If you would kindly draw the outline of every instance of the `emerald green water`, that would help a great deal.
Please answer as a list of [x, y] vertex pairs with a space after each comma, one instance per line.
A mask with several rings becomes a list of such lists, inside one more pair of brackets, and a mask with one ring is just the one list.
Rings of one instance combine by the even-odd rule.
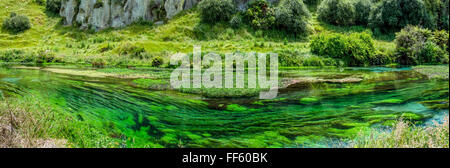
[[[41, 101], [45, 101], [63, 109], [81, 121], [93, 123], [100, 128], [110, 131], [110, 136], [122, 140], [121, 147], [324, 147], [332, 145], [335, 140], [351, 138], [367, 128], [390, 125], [401, 116], [420, 124], [434, 117], [448, 113], [449, 80], [431, 80], [407, 68], [394, 69], [388, 68], [307, 69], [280, 69], [280, 81], [282, 87], [276, 100], [259, 100], [255, 98], [209, 98], [193, 94], [182, 93], [175, 91], [160, 91], [137, 88], [131, 80], [111, 78], [93, 78], [52, 73], [38, 70], [0, 68], [0, 97], [36, 94], [43, 97]], [[447, 108], [434, 108], [421, 102], [428, 100], [439, 100], [437, 104], [447, 103]], [[345, 83], [331, 80], [336, 79], [345, 79], [350, 77], [362, 79], [362, 81]], [[152, 70], [142, 70], [142, 73], [157, 73]]]

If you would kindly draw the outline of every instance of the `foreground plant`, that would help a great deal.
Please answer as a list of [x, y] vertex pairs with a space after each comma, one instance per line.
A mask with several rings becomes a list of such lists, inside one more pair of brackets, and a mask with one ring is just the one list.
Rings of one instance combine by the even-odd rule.
[[396, 123], [391, 130], [374, 133], [367, 136], [361, 136], [355, 140], [350, 144], [350, 147], [359, 148], [449, 148], [449, 116], [447, 115], [442, 123], [433, 122], [435, 124], [424, 127], [415, 126], [410, 123], [406, 121], [401, 120]]

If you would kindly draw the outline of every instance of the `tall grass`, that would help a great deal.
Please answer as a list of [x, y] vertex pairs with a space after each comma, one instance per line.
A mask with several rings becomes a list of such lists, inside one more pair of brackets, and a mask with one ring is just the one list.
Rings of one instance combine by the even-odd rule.
[[117, 147], [119, 142], [110, 138], [104, 130], [92, 124], [80, 121], [68, 113], [52, 106], [43, 99], [36, 96], [15, 97], [9, 97], [0, 101], [0, 148], [48, 148], [71, 147]]
[[7, 147], [18, 148], [23, 147], [27, 148], [34, 147], [64, 147], [66, 142], [63, 140], [58, 140], [51, 136], [55, 132], [50, 131], [54, 126], [53, 121], [57, 120], [57, 114], [50, 112], [52, 110], [36, 101], [25, 102], [26, 100], [5, 100], [0, 102], [0, 147], [3, 148]]
[[362, 134], [352, 142], [350, 143], [349, 147], [358, 148], [449, 148], [449, 116], [447, 115], [442, 123], [433, 122], [435, 124], [423, 127], [415, 126], [410, 123], [406, 121], [400, 120], [389, 130], [378, 132], [372, 133], [369, 135], [364, 135]]

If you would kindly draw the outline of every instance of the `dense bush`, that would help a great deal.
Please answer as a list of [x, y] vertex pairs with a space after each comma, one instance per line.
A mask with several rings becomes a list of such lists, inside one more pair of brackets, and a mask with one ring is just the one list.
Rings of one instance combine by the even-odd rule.
[[449, 0], [424, 0], [425, 5], [428, 13], [431, 17], [435, 26], [437, 26], [434, 28], [440, 29], [444, 29], [449, 30], [449, 26], [448, 28], [449, 22]]
[[412, 26], [407, 26], [396, 34], [396, 51], [397, 59], [398, 63], [405, 65], [430, 64], [439, 64], [449, 62], [445, 60], [448, 58], [448, 51], [444, 51], [448, 48], [448, 41], [449, 35], [444, 31], [432, 32], [428, 29], [424, 29]]
[[306, 6], [302, 1], [303, 0], [282, 0], [276, 10], [275, 14], [276, 16], [276, 22], [278, 29], [285, 30], [290, 33], [296, 34], [303, 34], [308, 32], [309, 30], [309, 23], [308, 21], [311, 16]]
[[319, 5], [322, 0], [303, 0], [304, 3], [308, 5]]
[[337, 25], [351, 25], [355, 23], [355, 9], [352, 4], [349, 1], [345, 0], [324, 0], [320, 5], [318, 9], [318, 16], [319, 20], [332, 24]]
[[275, 22], [275, 15], [274, 10], [266, 0], [253, 0], [248, 4], [248, 8], [246, 12], [245, 13], [245, 18], [249, 24], [253, 27], [257, 29], [268, 29], [272, 27]]
[[34, 0], [35, 3], [39, 5], [44, 5], [46, 1], [44, 0]]
[[373, 5], [371, 0], [359, 0], [354, 4], [355, 10], [355, 23], [358, 25], [367, 25], [368, 23], [369, 18], [371, 10], [371, 9]]
[[202, 21], [209, 23], [213, 23], [222, 21], [226, 21], [228, 22], [236, 11], [234, 4], [232, 0], [204, 0], [199, 3], [199, 7], [201, 15]]
[[422, 0], [385, 0], [380, 3], [371, 13], [369, 20], [369, 24], [371, 27], [379, 29], [383, 31], [398, 30], [408, 25], [419, 25], [430, 28], [434, 27], [433, 18], [427, 13], [425, 5]]
[[433, 38], [431, 40], [441, 48], [446, 51], [449, 52], [449, 33], [446, 31], [443, 30], [439, 31], [434, 31], [433, 34]]
[[430, 41], [427, 41], [419, 51], [417, 54], [419, 64], [426, 63], [443, 63], [443, 59], [446, 59], [443, 57], [445, 54], [445, 52], [439, 46], [434, 43]]
[[385, 65], [390, 64], [395, 62], [395, 60], [393, 58], [392, 53], [384, 51], [377, 50], [372, 57], [369, 58], [369, 61], [371, 65]]
[[31, 24], [28, 18], [28, 17], [22, 15], [18, 15], [14, 13], [11, 13], [10, 18], [4, 20], [3, 23], [2, 28], [8, 31], [10, 31], [14, 33], [18, 33], [22, 32], [31, 28]]
[[60, 12], [61, 4], [61, 0], [46, 0], [46, 10], [57, 14], [58, 13]]
[[334, 58], [343, 60], [348, 66], [357, 66], [373, 64], [370, 61], [374, 55], [375, 50], [373, 40], [370, 34], [366, 33], [354, 33], [349, 35], [337, 34], [321, 34], [313, 38], [310, 45], [311, 52], [320, 56], [326, 56]]

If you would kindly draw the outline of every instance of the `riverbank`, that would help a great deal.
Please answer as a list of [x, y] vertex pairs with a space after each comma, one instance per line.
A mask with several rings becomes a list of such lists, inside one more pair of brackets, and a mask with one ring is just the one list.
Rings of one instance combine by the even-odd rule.
[[[72, 116], [63, 113], [53, 108], [45, 103], [39, 102], [34, 96], [30, 96], [23, 98], [12, 98], [0, 101], [0, 148], [50, 148], [85, 147], [120, 147], [120, 143], [91, 129], [86, 129], [94, 126], [75, 120]], [[449, 148], [449, 131], [448, 114], [433, 124], [428, 124], [424, 126], [416, 126], [405, 120], [399, 120], [391, 127], [369, 131], [360, 132], [353, 140], [342, 140], [349, 144], [346, 146], [337, 146], [339, 147], [362, 148]]]
[[[388, 127], [398, 119], [403, 118], [415, 124], [420, 125], [442, 113], [448, 112], [448, 80], [431, 79], [409, 68], [387, 68], [383, 67], [363, 68], [302, 68], [298, 69], [290, 68], [280, 69], [280, 82], [285, 84], [275, 100], [259, 100], [254, 97], [218, 97], [202, 93], [177, 91], [164, 88], [149, 88], [163, 83], [170, 72], [163, 69], [127, 69], [100, 69], [86, 68], [87, 72], [96, 71], [112, 74], [103, 77], [83, 75], [89, 73], [77, 73], [84, 68], [73, 66], [52, 65], [45, 67], [19, 67], [11, 68], [3, 67], [0, 72], [0, 88], [3, 99], [2, 118], [6, 119], [2, 125], [4, 130], [8, 130], [10, 119], [3, 117], [8, 115], [9, 108], [18, 109], [18, 114], [30, 111], [38, 121], [48, 125], [36, 133], [31, 132], [32, 137], [45, 141], [65, 142], [63, 146], [70, 147], [143, 147], [148, 148], [165, 147], [169, 148], [184, 147], [231, 147], [235, 148], [250, 147], [266, 148], [271, 147], [331, 147], [322, 145], [322, 141], [343, 139], [350, 140], [357, 136], [360, 130], [371, 130], [371, 128]], [[141, 73], [157, 75], [161, 79], [113, 77], [115, 73], [132, 75]], [[27, 145], [16, 144], [16, 146], [44, 146], [29, 140]], [[27, 130], [34, 127], [35, 126], [16, 126], [16, 130]], [[209, 93], [226, 93], [222, 90], [213, 90]], [[44, 68], [64, 70], [48, 71]], [[245, 88], [237, 93], [246, 93]], [[66, 72], [78, 72], [73, 74]]]
[[367, 133], [361, 133], [358, 137], [351, 141], [349, 147], [352, 148], [449, 148], [449, 118], [448, 114], [437, 121], [434, 121], [433, 124], [429, 124], [424, 126], [416, 126], [407, 121], [403, 120], [398, 121], [391, 127], [386, 129], [382, 129], [374, 130], [367, 135]]

